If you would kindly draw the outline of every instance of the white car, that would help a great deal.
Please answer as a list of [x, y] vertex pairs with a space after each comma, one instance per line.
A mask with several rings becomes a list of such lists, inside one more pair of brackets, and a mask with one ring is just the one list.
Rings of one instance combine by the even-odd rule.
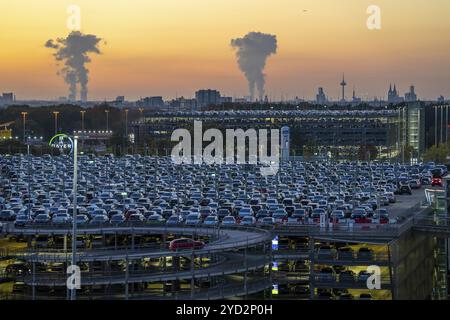
[[330, 217], [332, 220], [335, 219], [339, 220], [344, 219], [345, 219], [345, 215], [344, 211], [340, 210], [335, 210], [331, 213]]
[[218, 225], [219, 221], [218, 217], [215, 215], [211, 215], [207, 217], [206, 217], [203, 223], [205, 225]]
[[236, 225], [236, 219], [232, 216], [227, 216], [225, 217], [224, 217], [222, 221], [222, 225], [227, 226], [232, 225]]
[[254, 226], [256, 225], [256, 221], [255, 217], [251, 216], [247, 216], [245, 217], [241, 220], [240, 225], [245, 226]]

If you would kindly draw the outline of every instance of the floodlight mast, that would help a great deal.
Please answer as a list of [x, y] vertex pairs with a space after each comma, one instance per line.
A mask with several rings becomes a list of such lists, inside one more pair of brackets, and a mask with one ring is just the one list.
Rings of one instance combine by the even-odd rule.
[[[72, 235], [72, 257], [71, 261], [72, 267], [72, 273], [75, 266], [76, 266], [76, 244], [77, 222], [77, 180], [78, 174], [77, 165], [78, 167], [77, 158], [77, 145], [78, 137], [74, 135], [73, 144], [73, 198], [73, 202]], [[76, 286], [71, 286], [71, 294], [70, 296], [71, 300], [76, 300]]]

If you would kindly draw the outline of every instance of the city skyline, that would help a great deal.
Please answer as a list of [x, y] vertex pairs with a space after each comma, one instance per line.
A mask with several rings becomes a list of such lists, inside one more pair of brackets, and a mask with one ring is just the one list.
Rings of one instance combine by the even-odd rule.
[[[374, 97], [387, 98], [389, 83], [395, 83], [401, 96], [414, 84], [420, 99], [434, 100], [441, 95], [450, 97], [450, 61], [446, 58], [450, 52], [450, 41], [440, 35], [450, 32], [450, 23], [438, 18], [450, 12], [450, 3], [439, 0], [430, 5], [418, 0], [389, 2], [385, 0], [376, 1], [381, 8], [382, 30], [369, 30], [366, 25], [367, 16], [366, 9], [372, 2], [351, 0], [339, 5], [330, 1], [299, 1], [284, 0], [282, 5], [269, 1], [247, 1], [236, 10], [235, 3], [227, 1], [184, 3], [180, 1], [155, 1], [150, 4], [142, 1], [133, 1], [128, 5], [97, 1], [93, 3], [86, 1], [43, 1], [37, 3], [26, 1], [29, 5], [12, 3], [0, 4], [0, 11], [7, 13], [0, 23], [3, 30], [11, 30], [0, 35], [3, 50], [0, 54], [0, 68], [3, 74], [0, 80], [0, 92], [14, 92], [19, 100], [35, 99], [50, 100], [67, 95], [67, 86], [61, 77], [56, 74], [58, 69], [51, 53], [43, 44], [49, 39], [68, 36], [69, 31], [66, 27], [68, 5], [75, 4], [81, 7], [82, 32], [96, 35], [104, 41], [101, 55], [93, 56], [90, 65], [89, 100], [111, 100], [120, 95], [125, 95], [128, 100], [137, 100], [141, 97], [160, 95], [167, 99], [183, 96], [192, 97], [199, 88], [219, 89], [224, 95], [238, 98], [249, 95], [247, 81], [238, 66], [230, 41], [252, 31], [265, 32], [276, 35], [279, 47], [277, 53], [268, 59], [265, 71], [267, 95], [273, 100], [286, 100], [295, 96], [313, 101], [319, 87], [323, 87], [329, 98], [339, 101], [341, 92], [340, 82], [344, 71], [347, 84], [346, 99], [351, 101], [351, 91], [354, 86], [358, 97], [371, 101]], [[138, 23], [127, 24], [131, 20]]]

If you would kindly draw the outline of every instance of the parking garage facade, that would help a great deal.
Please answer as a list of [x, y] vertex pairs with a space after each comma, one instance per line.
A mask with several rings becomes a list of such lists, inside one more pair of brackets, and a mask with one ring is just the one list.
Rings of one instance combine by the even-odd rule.
[[[136, 144], [144, 150], [145, 144], [149, 141], [161, 139], [169, 139], [174, 130], [180, 128], [192, 129], [195, 120], [202, 121], [204, 128], [216, 128], [220, 130], [231, 129], [236, 129], [237, 123], [240, 129], [280, 129], [284, 126], [290, 127], [291, 133], [291, 156], [313, 156], [332, 157], [336, 159], [355, 160], [362, 147], [369, 146], [375, 149], [380, 158], [393, 159], [399, 157], [401, 144], [398, 142], [402, 134], [399, 129], [403, 120], [398, 117], [398, 112], [394, 110], [362, 111], [285, 111], [281, 112], [260, 110], [256, 111], [214, 111], [192, 112], [155, 113], [149, 114], [142, 120], [131, 124]], [[166, 153], [171, 151], [167, 148]]]

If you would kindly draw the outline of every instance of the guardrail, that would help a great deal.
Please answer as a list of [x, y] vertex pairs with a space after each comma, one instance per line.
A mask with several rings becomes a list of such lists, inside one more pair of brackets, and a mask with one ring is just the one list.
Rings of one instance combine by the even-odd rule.
[[[358, 276], [354, 276], [353, 279], [349, 279], [341, 280], [339, 276], [335, 276], [331, 277], [327, 275], [323, 276], [324, 275], [317, 275], [317, 274], [313, 276], [313, 282], [315, 287], [332, 288], [355, 288], [355, 289], [359, 288], [363, 289], [363, 288], [367, 289], [367, 279], [358, 279]], [[380, 279], [381, 289], [388, 289], [391, 285], [391, 281], [389, 276], [381, 276]]]
[[[187, 225], [183, 224], [171, 226], [163, 223], [159, 224], [150, 223], [131, 223], [133, 224], [117, 225], [85, 225], [77, 227], [77, 234], [80, 235], [87, 233], [95, 234], [97, 232], [101, 234], [113, 233], [121, 231], [129, 233], [136, 233], [140, 231], [156, 229], [164, 231], [164, 233], [169, 233], [175, 231], [179, 232], [183, 230], [188, 230], [191, 234], [193, 229], [195, 233], [205, 233], [205, 229], [209, 235], [214, 235], [216, 231], [219, 235], [221, 230], [236, 230], [263, 233], [267, 232], [267, 230], [251, 226], [232, 225], [228, 226], [216, 225], [218, 226], [198, 224], [200, 225]], [[8, 233], [27, 234], [36, 234], [52, 232], [57, 232], [70, 235], [72, 233], [72, 229], [71, 225], [40, 224], [36, 225], [32, 224], [22, 228], [8, 227]]]
[[366, 238], [370, 237], [377, 238], [385, 238], [398, 237], [403, 232], [404, 228], [403, 223], [402, 225], [378, 224], [355, 224], [351, 225], [335, 224], [323, 227], [316, 225], [287, 225], [275, 227], [271, 230], [274, 234], [314, 236], [338, 237], [361, 237]]
[[[198, 268], [193, 270], [187, 269], [162, 271], [142, 270], [133, 271], [131, 268], [127, 275], [125, 270], [121, 271], [103, 272], [90, 271], [81, 273], [81, 285], [106, 285], [132, 283], [153, 282], [195, 278], [196, 279], [234, 274], [236, 274], [248, 271], [252, 271], [265, 266], [270, 262], [268, 257], [264, 256], [249, 256], [245, 264], [242, 255], [232, 255], [231, 260], [218, 262], [213, 265], [203, 268]], [[66, 286], [67, 274], [63, 272], [39, 272], [34, 275], [34, 282], [31, 274], [17, 278], [29, 285], [62, 286]]]
[[[117, 250], [113, 247], [109, 248], [93, 248], [89, 250], [78, 249], [77, 256], [77, 261], [100, 260], [115, 260], [127, 258], [132, 259], [137, 259], [141, 257], [182, 256], [190, 255], [192, 251], [197, 255], [207, 254], [217, 252], [229, 251], [246, 247], [249, 248], [263, 244], [271, 240], [271, 236], [269, 232], [261, 229], [244, 227], [226, 228], [164, 227], [154, 227], [134, 228], [132, 231], [137, 233], [144, 232], [156, 234], [161, 233], [176, 233], [207, 235], [220, 235], [220, 237], [209, 243], [202, 248], [181, 250], [171, 250], [158, 246], [146, 248], [137, 246], [131, 250]], [[15, 257], [29, 261], [44, 262], [63, 262], [68, 260], [71, 250], [40, 248], [34, 249], [18, 250], [13, 253]], [[45, 235], [49, 232], [45, 230]]]
[[[271, 282], [264, 277], [251, 279], [247, 283], [246, 287], [243, 282], [240, 283], [230, 282], [207, 288], [197, 288], [192, 291], [189, 289], [172, 293], [167, 291], [165, 294], [155, 294], [144, 292], [138, 292], [130, 293], [127, 298], [124, 293], [112, 293], [107, 295], [103, 294], [82, 293], [82, 292], [77, 293], [77, 300], [122, 300], [126, 298], [133, 300], [188, 300], [192, 299], [201, 300], [223, 299], [255, 293], [271, 287]], [[31, 298], [31, 294], [27, 292], [25, 293], [16, 293], [0, 295], [0, 300], [28, 300]], [[35, 298], [38, 300], [66, 300], [66, 297], [51, 296], [50, 297], [46, 291], [44, 295], [37, 292]]]

